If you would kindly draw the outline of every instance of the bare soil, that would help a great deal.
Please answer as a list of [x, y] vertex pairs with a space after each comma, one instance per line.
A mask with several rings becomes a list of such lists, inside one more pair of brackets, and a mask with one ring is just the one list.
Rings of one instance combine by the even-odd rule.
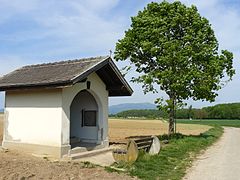
[[105, 179], [110, 180], [114, 179], [116, 180], [131, 179], [131, 177], [123, 174], [113, 173], [109, 173], [101, 167], [89, 167], [85, 164], [80, 162], [62, 162], [58, 161], [54, 162], [35, 157], [30, 156], [22, 153], [16, 152], [10, 151], [12, 152], [0, 152], [0, 179], [30, 179], [53, 179], [59, 180], [72, 179], [70, 180], [77, 179], [84, 179], [88, 180], [97, 179]]
[[[68, 179], [75, 180], [73, 179], [96, 180], [100, 180], [104, 179], [109, 180], [122, 180], [135, 179], [137, 178], [132, 178], [124, 174], [112, 173], [108, 173], [103, 167], [95, 166], [97, 167], [79, 162], [54, 161], [49, 161], [48, 159], [44, 159], [19, 152], [13, 151], [5, 151], [0, 149], [0, 179], [8, 180], [17, 179], [21, 180], [26, 179], [44, 179], [63, 180]], [[3, 117], [0, 113], [0, 142], [2, 138], [3, 121]]]

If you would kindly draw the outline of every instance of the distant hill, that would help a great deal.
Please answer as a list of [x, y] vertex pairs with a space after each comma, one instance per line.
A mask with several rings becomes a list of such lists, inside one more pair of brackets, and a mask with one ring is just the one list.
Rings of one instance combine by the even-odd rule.
[[4, 109], [0, 109], [0, 113], [4, 112]]
[[110, 106], [109, 109], [109, 114], [114, 114], [118, 113], [122, 111], [137, 109], [156, 109], [156, 105], [149, 103], [123, 103], [125, 104], [121, 104]]

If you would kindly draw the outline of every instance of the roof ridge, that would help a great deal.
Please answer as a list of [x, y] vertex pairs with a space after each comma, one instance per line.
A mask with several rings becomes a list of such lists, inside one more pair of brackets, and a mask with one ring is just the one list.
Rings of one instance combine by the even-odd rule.
[[95, 57], [90, 57], [78, 59], [68, 60], [57, 61], [48, 63], [37, 64], [24, 66], [21, 68], [17, 70], [30, 68], [37, 67], [51, 66], [58, 65], [73, 64], [77, 62], [84, 61], [88, 62], [89, 61], [95, 61], [100, 59], [102, 60], [107, 58], [110, 56], [99, 56]]

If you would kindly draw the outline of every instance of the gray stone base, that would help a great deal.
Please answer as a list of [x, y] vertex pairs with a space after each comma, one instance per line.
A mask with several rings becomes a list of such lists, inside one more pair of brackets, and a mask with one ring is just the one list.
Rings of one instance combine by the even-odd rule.
[[7, 141], [3, 141], [2, 146], [2, 147], [7, 148], [10, 150], [16, 150], [31, 154], [41, 155], [45, 155], [50, 156], [56, 158], [61, 158], [64, 156], [62, 155], [68, 154], [68, 153], [71, 148], [71, 146], [70, 145], [66, 145], [59, 147], [42, 145], [34, 144], [30, 144], [17, 142]]
[[105, 147], [109, 147], [109, 140], [104, 140], [104, 142], [103, 140], [101, 144]]

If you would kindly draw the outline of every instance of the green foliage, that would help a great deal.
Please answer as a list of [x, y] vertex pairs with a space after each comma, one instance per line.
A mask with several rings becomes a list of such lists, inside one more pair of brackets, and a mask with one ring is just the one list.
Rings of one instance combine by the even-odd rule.
[[180, 180], [185, 174], [186, 169], [190, 166], [193, 159], [204, 149], [211, 145], [222, 135], [223, 131], [221, 127], [217, 126], [204, 133], [197, 136], [188, 136], [179, 134], [170, 138], [168, 145], [162, 147], [161, 152], [157, 155], [151, 156], [147, 154], [141, 154], [137, 161], [131, 167], [127, 167], [127, 172], [131, 174], [129, 175], [136, 176], [141, 179], [169, 179]]
[[113, 116], [118, 118], [120, 117], [123, 118], [142, 118], [153, 119], [157, 119], [165, 117], [167, 117], [166, 113], [165, 113], [162, 111], [154, 109], [144, 109], [140, 110], [129, 110], [120, 112]]
[[[185, 109], [178, 109], [176, 112], [176, 118], [179, 119], [189, 119], [190, 116], [193, 119], [240, 119], [240, 103], [232, 103], [228, 104], [220, 104], [213, 106], [207, 107], [200, 109], [191, 108]], [[153, 109], [140, 109], [138, 110], [133, 110], [123, 111], [115, 115], [111, 115], [111, 117], [122, 118], [140, 118], [153, 119], [166, 118], [168, 114], [164, 111]]]
[[212, 120], [205, 119], [203, 120], [177, 120], [178, 123], [189, 124], [198, 124], [207, 125], [216, 126], [214, 125], [222, 126], [237, 127], [239, 127], [240, 129], [240, 120], [216, 120], [218, 119]]
[[210, 107], [202, 108], [207, 112], [209, 120], [210, 119], [240, 119], [240, 103], [232, 103], [228, 104], [220, 104]]
[[176, 114], [176, 118], [179, 119], [190, 119], [188, 118], [197, 119], [207, 119], [208, 117], [208, 112], [204, 109], [191, 109], [191, 112], [189, 112], [189, 109], [181, 109], [177, 110]]
[[[125, 32], [125, 37], [117, 42], [116, 46], [115, 55], [115, 60], [123, 60], [130, 59], [131, 63], [135, 65], [137, 72], [141, 74], [137, 77], [133, 77], [133, 81], [139, 83], [143, 83], [143, 88], [145, 93], [150, 92], [157, 92], [156, 85], [170, 97], [165, 104], [169, 111], [170, 122], [173, 122], [174, 112], [175, 105], [189, 98], [196, 100], [200, 100], [214, 101], [218, 91], [222, 86], [222, 78], [226, 82], [232, 79], [235, 72], [232, 64], [233, 54], [226, 50], [219, 51], [218, 47], [218, 43], [210, 24], [206, 18], [200, 16], [195, 6], [187, 7], [179, 1], [171, 3], [164, 1], [160, 3], [153, 2], [147, 5], [143, 11], [139, 11], [138, 15], [132, 18], [131, 28]], [[156, 102], [162, 103], [161, 98]]]
[[131, 62], [137, 67], [136, 71], [144, 74], [133, 80], [144, 83], [145, 92], [154, 91], [153, 83], [159, 84], [161, 89], [165, 91], [169, 96], [172, 93], [176, 93], [178, 99], [181, 100], [190, 97], [194, 97], [194, 99], [204, 99], [213, 101], [217, 94], [215, 91], [220, 89], [219, 83], [221, 78], [228, 74], [231, 78], [234, 73], [232, 66], [232, 53], [225, 50], [219, 56], [218, 51], [218, 43], [210, 24], [206, 18], [200, 16], [195, 6], [187, 7], [179, 2], [169, 3], [165, 1], [161, 3], [150, 3], [144, 10], [139, 12], [137, 16], [132, 17], [132, 24], [130, 29], [125, 33], [125, 37], [117, 43], [116, 47], [115, 56], [115, 60], [123, 60], [130, 58]]
[[171, 135], [165, 134], [161, 135], [158, 137], [161, 141], [165, 140], [169, 140], [173, 139], [177, 140], [175, 139], [181, 139], [185, 137], [183, 134], [179, 133], [174, 133], [176, 134], [169, 134]]
[[[191, 112], [191, 118], [194, 119], [240, 119], [240, 103], [231, 103], [229, 104], [220, 104], [213, 106], [207, 107], [200, 109], [192, 109]], [[189, 109], [179, 109], [178, 111], [177, 109], [176, 118], [179, 119], [189, 119]]]
[[95, 168], [97, 165], [91, 163], [87, 161], [83, 162], [82, 162], [81, 166], [84, 168]]
[[[231, 103], [229, 104], [224, 104], [214, 105], [216, 106], [205, 107], [201, 109], [190, 108], [186, 109], [177, 109], [176, 112], [176, 118], [179, 119], [190, 119], [188, 118], [195, 119], [240, 119], [240, 103]], [[166, 118], [168, 114], [164, 111], [151, 109], [143, 109], [141, 110], [133, 110], [123, 111], [114, 115], [110, 117], [115, 117], [120, 118], [118, 117], [125, 118], [140, 118], [153, 119]]]

